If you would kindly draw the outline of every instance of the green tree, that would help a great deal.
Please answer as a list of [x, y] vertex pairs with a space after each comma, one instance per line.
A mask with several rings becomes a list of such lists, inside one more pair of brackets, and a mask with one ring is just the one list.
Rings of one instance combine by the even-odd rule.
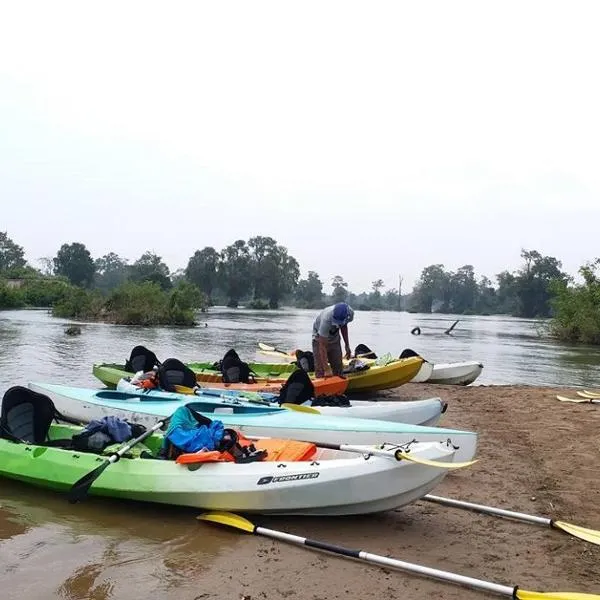
[[452, 273], [449, 277], [450, 305], [451, 312], [459, 314], [472, 313], [475, 308], [478, 292], [478, 288], [475, 276], [473, 265], [464, 265], [458, 269], [456, 273]]
[[95, 260], [96, 277], [95, 278], [95, 286], [103, 291], [107, 292], [117, 287], [126, 281], [129, 275], [129, 268], [126, 260], [120, 257], [115, 253], [111, 252]]
[[323, 304], [323, 285], [318, 274], [314, 271], [309, 271], [306, 279], [299, 280], [295, 293], [297, 305], [303, 308], [320, 308]]
[[424, 268], [419, 279], [414, 288], [411, 300], [413, 310], [418, 312], [431, 313], [435, 302], [440, 302], [445, 306], [449, 287], [449, 275], [445, 270], [443, 264], [435, 264]]
[[347, 300], [348, 296], [348, 284], [344, 280], [342, 276], [336, 275], [333, 279], [331, 284], [333, 289], [332, 296], [332, 302], [334, 303], [343, 302]]
[[248, 246], [250, 250], [251, 270], [253, 279], [254, 299], [259, 300], [265, 297], [269, 302], [269, 308], [277, 308], [281, 299], [287, 294], [291, 293], [297, 284], [299, 276], [299, 265], [294, 257], [289, 256], [286, 248], [278, 244], [272, 237], [255, 236], [248, 241]]
[[498, 302], [496, 290], [494, 288], [490, 279], [486, 276], [482, 276], [478, 284], [477, 297], [475, 308], [475, 312], [479, 314], [493, 314], [497, 312], [498, 308]]
[[209, 304], [212, 304], [212, 295], [218, 283], [219, 270], [219, 254], [213, 247], [206, 247], [201, 250], [197, 250], [189, 260], [185, 273], [188, 280], [200, 288], [207, 295]]
[[521, 255], [525, 263], [515, 278], [515, 287], [517, 299], [517, 307], [516, 316], [528, 318], [539, 317], [548, 317], [551, 313], [550, 299], [551, 299], [550, 285], [554, 280], [565, 281], [569, 278], [561, 269], [562, 265], [556, 258], [542, 255], [536, 251], [522, 250]]
[[74, 243], [62, 245], [53, 261], [55, 274], [65, 276], [72, 284], [77, 286], [88, 287], [93, 283], [95, 272], [95, 265], [90, 253], [84, 245], [75, 241]]
[[130, 277], [132, 281], [137, 283], [148, 282], [152, 282], [158, 284], [162, 290], [168, 290], [173, 286], [170, 277], [170, 272], [168, 266], [163, 262], [161, 257], [152, 252], [147, 251], [136, 261], [130, 266]]
[[372, 287], [373, 291], [369, 298], [372, 309], [376, 310], [380, 310], [382, 306], [382, 297], [381, 290], [385, 285], [382, 279], [377, 280], [372, 282]]
[[237, 307], [241, 298], [252, 289], [251, 265], [251, 261], [249, 249], [244, 240], [238, 240], [221, 251], [219, 267], [219, 275], [228, 298], [227, 306], [232, 307]]
[[584, 280], [583, 284], [569, 287], [567, 280], [555, 279], [550, 285], [551, 303], [554, 313], [550, 326], [550, 331], [561, 340], [589, 344], [600, 344], [600, 258], [582, 266], [579, 271]]
[[22, 247], [15, 243], [12, 239], [8, 237], [7, 232], [0, 232], [0, 274], [10, 275], [12, 271], [16, 271], [22, 269], [26, 266], [26, 261], [24, 257], [24, 251]]

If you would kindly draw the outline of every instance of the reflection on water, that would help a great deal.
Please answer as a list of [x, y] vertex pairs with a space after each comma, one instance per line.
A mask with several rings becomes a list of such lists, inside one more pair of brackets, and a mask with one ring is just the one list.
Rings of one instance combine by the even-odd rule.
[[[70, 506], [62, 494], [41, 492], [23, 485], [2, 480], [0, 484], [0, 587], [3, 599], [81, 599], [134, 598], [158, 593], [158, 598], [177, 588], [170, 597], [196, 598], [199, 573], [212, 561], [231, 550], [242, 539], [218, 528], [198, 528], [195, 511], [90, 498], [85, 504]], [[207, 327], [149, 329], [84, 322], [81, 336], [66, 336], [64, 330], [69, 321], [51, 318], [45, 310], [11, 311], [0, 312], [0, 395], [10, 386], [34, 380], [96, 387], [101, 384], [92, 376], [91, 368], [94, 361], [124, 362], [134, 345], [143, 344], [155, 351], [161, 360], [175, 356], [185, 361], [218, 359], [232, 346], [247, 360], [270, 360], [256, 353], [256, 342], [263, 341], [284, 349], [309, 348], [315, 311], [289, 309], [269, 312], [215, 308], [199, 317]], [[486, 367], [477, 383], [487, 384], [576, 385], [600, 387], [598, 368], [600, 352], [595, 348], [560, 345], [538, 336], [539, 323], [507, 317], [462, 317], [357, 311], [350, 327], [351, 346], [364, 342], [377, 352], [399, 354], [404, 348], [411, 347], [433, 362], [480, 360]], [[450, 336], [443, 333], [457, 317], [460, 321]], [[423, 333], [417, 337], [409, 333], [417, 324]]]

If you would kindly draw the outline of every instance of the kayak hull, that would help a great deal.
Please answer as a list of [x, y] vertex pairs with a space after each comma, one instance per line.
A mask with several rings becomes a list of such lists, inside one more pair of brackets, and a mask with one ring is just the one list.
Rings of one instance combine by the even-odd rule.
[[[278, 394], [287, 377], [294, 369], [290, 369], [285, 376], [279, 375], [272, 379], [264, 377], [255, 383], [223, 383], [221, 374], [211, 369], [205, 369], [202, 363], [191, 363], [187, 365], [195, 371], [198, 383], [203, 387], [208, 389], [225, 390], [232, 392], [242, 392], [246, 391]], [[134, 374], [125, 370], [125, 366], [120, 364], [102, 363], [94, 363], [93, 368], [93, 375], [109, 388], [115, 388], [121, 378], [134, 376]], [[316, 396], [329, 395], [343, 395], [348, 386], [348, 380], [338, 377], [330, 377], [313, 380]], [[198, 368], [199, 364], [203, 366]]]
[[[90, 495], [164, 504], [193, 507], [197, 509], [266, 514], [330, 516], [366, 514], [396, 509], [421, 498], [435, 487], [444, 477], [447, 471], [442, 467], [425, 466], [405, 461], [395, 461], [391, 447], [388, 457], [374, 456], [320, 449], [314, 460], [299, 462], [205, 463], [199, 468], [195, 465], [180, 465], [172, 461], [135, 458], [123, 458], [106, 469], [90, 488]], [[0, 476], [48, 489], [67, 492], [74, 482], [100, 465], [105, 458], [97, 455], [0, 439]], [[452, 462], [455, 451], [445, 443], [414, 444], [411, 448], [412, 455], [442, 462]], [[53, 425], [51, 429], [51, 439], [64, 438], [79, 430], [73, 427]]]
[[[405, 401], [350, 401], [350, 406], [316, 406], [315, 409], [321, 414], [329, 416], [342, 416], [366, 419], [375, 419], [419, 425], [434, 426], [440, 421], [441, 415], [447, 409], [447, 404], [437, 397], [423, 400]], [[251, 411], [284, 411], [289, 409], [281, 407], [274, 398], [270, 398], [264, 393], [265, 403], [248, 401], [244, 397], [232, 395], [221, 394], [215, 390], [199, 390], [193, 395], [165, 392], [161, 390], [143, 391], [138, 387], [123, 379], [117, 385], [117, 391], [133, 394], [165, 402], [165, 412], [172, 411], [175, 403], [182, 405], [194, 399], [200, 399], [205, 402], [213, 402], [224, 409], [234, 403], [242, 403]]]
[[477, 361], [469, 361], [458, 363], [434, 363], [432, 375], [425, 382], [429, 383], [451, 385], [468, 385], [474, 382], [479, 376], [483, 369], [483, 364]]
[[[404, 359], [396, 359], [384, 365], [377, 365], [374, 361], [364, 360], [370, 367], [363, 371], [348, 372], [344, 373], [347, 383], [347, 393], [362, 393], [386, 390], [398, 387], [410, 381], [416, 376], [424, 362], [422, 357], [411, 357]], [[279, 378], [286, 378], [297, 368], [294, 364], [276, 363], [256, 363], [249, 363], [250, 368], [261, 377], [265, 377], [269, 381], [273, 381]], [[211, 383], [219, 378], [221, 374], [214, 374], [211, 363], [188, 363], [189, 367], [197, 373], [197, 378]], [[314, 373], [310, 373], [313, 383], [317, 387], [320, 381], [328, 382], [336, 378], [314, 379]], [[295, 360], [290, 356], [290, 360]]]
[[[190, 397], [189, 403], [198, 411], [210, 418], [221, 420], [225, 427], [234, 428], [249, 437], [257, 436], [312, 441], [318, 443], [372, 444], [383, 443], [403, 444], [415, 440], [419, 442], [445, 442], [449, 440], [457, 449], [454, 460], [461, 461], [472, 460], [476, 452], [478, 438], [476, 433], [470, 431], [413, 425], [382, 420], [312, 414], [291, 410], [278, 410], [266, 411], [261, 407], [250, 407], [255, 410], [251, 413], [242, 403], [225, 406], [195, 400]], [[175, 402], [154, 401], [143, 395], [132, 399], [119, 399], [118, 392], [107, 390], [97, 390], [52, 384], [29, 382], [29, 388], [50, 397], [59, 411], [66, 416], [84, 422], [112, 415], [151, 427], [162, 417], [170, 415], [181, 403]]]

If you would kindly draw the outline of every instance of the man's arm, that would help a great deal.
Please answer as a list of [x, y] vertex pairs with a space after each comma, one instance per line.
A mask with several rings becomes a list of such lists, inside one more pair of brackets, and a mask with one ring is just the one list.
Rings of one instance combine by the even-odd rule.
[[346, 360], [351, 358], [351, 353], [348, 336], [348, 328], [347, 324], [340, 326], [340, 330], [345, 346], [345, 356]]

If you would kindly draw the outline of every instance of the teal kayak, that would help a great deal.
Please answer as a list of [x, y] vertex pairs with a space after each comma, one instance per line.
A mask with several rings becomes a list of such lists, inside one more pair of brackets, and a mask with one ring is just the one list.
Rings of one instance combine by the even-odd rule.
[[[237, 429], [247, 436], [271, 437], [327, 443], [362, 444], [402, 444], [415, 440], [419, 442], [445, 442], [458, 448], [453, 459], [459, 462], [471, 460], [475, 455], [477, 443], [477, 433], [469, 431], [414, 425], [383, 420], [323, 415], [261, 406], [243, 402], [219, 403], [189, 397], [188, 403], [197, 411], [210, 418], [222, 421], [226, 427]], [[161, 417], [170, 415], [183, 402], [180, 395], [172, 393], [173, 400], [154, 400], [152, 396], [130, 394], [114, 390], [101, 390], [45, 383], [30, 383], [29, 388], [50, 397], [59, 411], [66, 416], [85, 422], [108, 415], [112, 415], [151, 427]]]

